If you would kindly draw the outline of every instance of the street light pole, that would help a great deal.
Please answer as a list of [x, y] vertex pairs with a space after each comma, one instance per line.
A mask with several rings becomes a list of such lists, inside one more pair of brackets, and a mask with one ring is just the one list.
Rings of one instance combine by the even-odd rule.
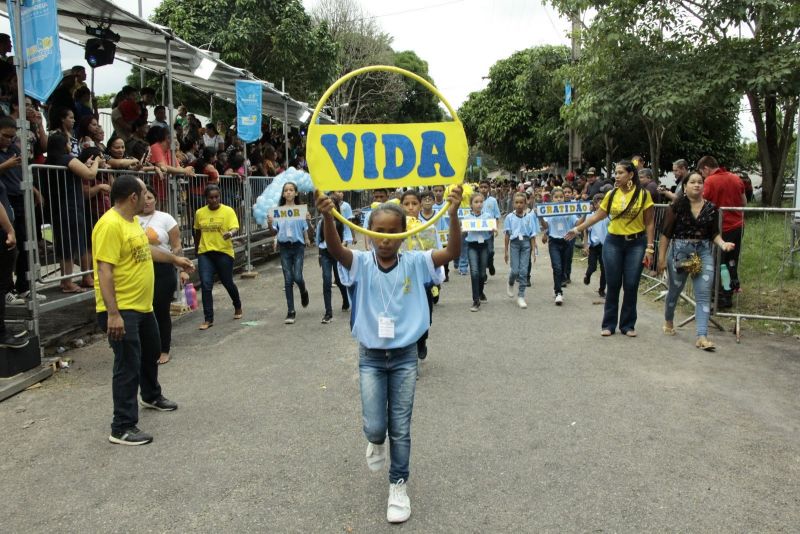
[[[569, 133], [569, 157], [568, 168], [571, 171], [580, 166], [582, 149], [580, 135], [574, 128], [570, 128]], [[580, 47], [580, 35], [581, 27], [580, 14], [575, 11], [571, 16], [572, 27], [571, 40], [571, 59], [574, 64], [580, 59], [581, 52]], [[572, 88], [573, 93], [572, 97], [573, 103], [575, 99], [575, 89]]]

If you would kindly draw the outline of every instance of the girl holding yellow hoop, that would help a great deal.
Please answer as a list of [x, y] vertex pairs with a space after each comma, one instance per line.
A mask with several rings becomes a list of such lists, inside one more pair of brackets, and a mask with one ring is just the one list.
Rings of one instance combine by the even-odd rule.
[[334, 204], [327, 196], [320, 194], [316, 205], [324, 220], [324, 235], [329, 254], [340, 263], [339, 270], [342, 283], [350, 288], [352, 299], [352, 334], [359, 342], [359, 373], [364, 433], [368, 441], [366, 454], [367, 466], [372, 471], [380, 471], [386, 464], [386, 439], [388, 434], [391, 463], [389, 471], [390, 486], [387, 507], [387, 521], [395, 523], [407, 521], [411, 512], [411, 504], [406, 489], [411, 443], [410, 430], [418, 363], [417, 341], [428, 328], [427, 316], [418, 312], [427, 306], [425, 284], [443, 282], [443, 271], [438, 268], [458, 257], [461, 246], [458, 208], [461, 198], [461, 188], [451, 189], [449, 200], [450, 223], [448, 245], [444, 250], [398, 252], [404, 240], [389, 237], [406, 233], [406, 217], [401, 207], [395, 204], [384, 203], [372, 211], [368, 229], [387, 237], [373, 239], [373, 251], [352, 250], [343, 246], [334, 225], [333, 214]]

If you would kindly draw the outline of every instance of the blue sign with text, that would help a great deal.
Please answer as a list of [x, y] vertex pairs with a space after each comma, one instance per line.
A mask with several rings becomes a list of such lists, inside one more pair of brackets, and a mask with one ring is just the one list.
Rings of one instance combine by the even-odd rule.
[[261, 136], [262, 98], [262, 86], [260, 82], [249, 81], [245, 80], [236, 80], [237, 125], [237, 134], [244, 142], [253, 142], [259, 140]]
[[46, 101], [62, 79], [56, 0], [30, 0], [21, 5], [20, 29], [22, 34], [17, 36], [15, 30], [16, 0], [9, 0], [8, 8], [15, 49], [22, 51], [24, 77], [23, 82], [25, 94], [41, 101]]

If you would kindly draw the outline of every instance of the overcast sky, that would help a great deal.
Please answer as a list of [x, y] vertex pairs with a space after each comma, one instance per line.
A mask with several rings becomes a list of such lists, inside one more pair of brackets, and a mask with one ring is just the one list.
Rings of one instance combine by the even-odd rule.
[[[430, 74], [436, 85], [454, 107], [458, 108], [471, 92], [485, 88], [490, 67], [498, 60], [509, 56], [516, 51], [543, 44], [569, 44], [569, 22], [539, 0], [404, 0], [363, 0], [362, 4], [380, 25], [382, 30], [394, 37], [393, 48], [398, 51], [412, 50], [428, 62]], [[131, 67], [122, 61], [96, 70], [95, 90], [98, 95], [119, 91]], [[83, 49], [65, 42], [62, 47], [62, 63], [65, 69], [77, 64], [85, 64]], [[752, 120], [743, 100], [742, 125], [742, 134], [748, 138], [754, 138]], [[162, 0], [142, 0], [144, 18], [148, 18]], [[125, 9], [138, 11], [138, 2], [134, 0], [111, 0]], [[8, 33], [8, 19], [0, 19], [0, 31]], [[306, 8], [309, 12], [319, 0], [303, 0]]]

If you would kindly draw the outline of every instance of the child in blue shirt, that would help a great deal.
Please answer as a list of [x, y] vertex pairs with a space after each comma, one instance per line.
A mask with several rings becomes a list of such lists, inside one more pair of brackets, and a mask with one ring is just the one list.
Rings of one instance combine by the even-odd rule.
[[[609, 218], [604, 218], [596, 224], [584, 231], [583, 242], [584, 242], [583, 249], [585, 254], [588, 254], [588, 263], [586, 272], [583, 280], [585, 285], [591, 284], [591, 276], [597, 269], [598, 263], [600, 270], [600, 284], [598, 292], [601, 297], [605, 297], [605, 290], [606, 284], [604, 268], [602, 256], [602, 247], [608, 233]], [[597, 193], [592, 200], [592, 204], [593, 214], [597, 209], [604, 196], [602, 193]]]
[[507, 291], [508, 296], [513, 298], [515, 280], [519, 282], [517, 304], [522, 309], [528, 308], [525, 299], [525, 290], [527, 286], [527, 278], [530, 268], [537, 230], [536, 220], [532, 214], [526, 214], [527, 197], [525, 193], [515, 193], [513, 199], [514, 210], [505, 217], [504, 224], [505, 241], [504, 248], [505, 263], [509, 264], [510, 259], [511, 271], [509, 275]]
[[[488, 265], [488, 250], [489, 242], [494, 235], [494, 231], [467, 231], [465, 239], [467, 250], [471, 281], [472, 297], [472, 304], [470, 311], [475, 312], [479, 311], [481, 302], [487, 300], [483, 289], [487, 278], [486, 273]], [[476, 191], [470, 199], [471, 219], [480, 219], [487, 220], [493, 218], [492, 214], [483, 211], [484, 196]]]
[[[558, 215], [545, 218], [543, 223], [546, 233], [541, 240], [548, 245], [554, 283], [555, 304], [559, 306], [564, 303], [563, 289], [566, 285], [565, 267], [569, 257], [568, 249], [572, 246], [572, 242], [565, 239], [565, 235], [575, 224], [578, 218], [576, 215]], [[563, 191], [560, 187], [553, 187], [551, 194], [553, 203], [563, 203], [565, 199]]]
[[[479, 189], [484, 198], [482, 213], [486, 213], [496, 220], [496, 228], [499, 227], [501, 212], [497, 200], [492, 196], [490, 196], [490, 184], [488, 180], [481, 180], [479, 184]], [[488, 271], [491, 276], [495, 276], [494, 255], [494, 238], [497, 233], [495, 230], [487, 243], [488, 257], [487, 263]]]
[[[410, 515], [411, 507], [405, 484], [409, 478], [410, 430], [418, 361], [416, 342], [429, 327], [427, 318], [418, 312], [426, 305], [425, 284], [441, 282], [441, 265], [458, 257], [460, 250], [460, 230], [457, 210], [461, 200], [461, 187], [454, 187], [450, 194], [450, 232], [447, 248], [440, 250], [399, 252], [403, 240], [384, 238], [368, 238], [373, 242], [371, 251], [354, 251], [343, 246], [335, 229], [331, 213], [334, 203], [324, 195], [318, 196], [317, 207], [324, 219], [324, 236], [329, 252], [340, 264], [339, 270], [343, 284], [349, 287], [352, 301], [351, 333], [359, 342], [359, 376], [364, 432], [368, 440], [366, 459], [370, 470], [377, 471], [384, 467], [386, 460], [385, 441], [388, 433], [391, 463], [389, 471], [390, 488], [387, 509], [387, 520], [394, 523], [406, 521]], [[406, 216], [401, 207], [393, 204], [382, 204], [372, 211], [369, 229], [386, 234], [402, 233], [406, 228]]]
[[[284, 221], [274, 221], [272, 217], [268, 215], [268, 228], [278, 233], [273, 244], [273, 252], [280, 244], [280, 255], [285, 285], [285, 293], [288, 311], [284, 324], [294, 324], [296, 317], [296, 313], [294, 305], [293, 286], [297, 284], [300, 294], [302, 307], [306, 308], [309, 303], [309, 297], [303, 277], [303, 268], [305, 247], [310, 245], [308, 234], [309, 225], [307, 221], [311, 216], [307, 212], [307, 219], [291, 219]], [[297, 206], [297, 186], [291, 182], [286, 182], [283, 187], [279, 206]]]
[[[334, 281], [341, 294], [342, 300], [342, 312], [350, 309], [348, 293], [341, 281], [338, 272], [337, 263], [327, 250], [327, 245], [325, 241], [323, 227], [325, 223], [324, 220], [317, 225], [315, 239], [319, 252], [319, 263], [322, 270], [323, 300], [325, 311], [321, 324], [328, 324], [333, 320], [331, 283]], [[334, 218], [334, 223], [338, 236], [345, 246], [351, 245], [353, 240], [349, 228]], [[343, 205], [339, 203], [339, 195], [334, 193], [331, 197], [336, 207], [344, 217]]]

